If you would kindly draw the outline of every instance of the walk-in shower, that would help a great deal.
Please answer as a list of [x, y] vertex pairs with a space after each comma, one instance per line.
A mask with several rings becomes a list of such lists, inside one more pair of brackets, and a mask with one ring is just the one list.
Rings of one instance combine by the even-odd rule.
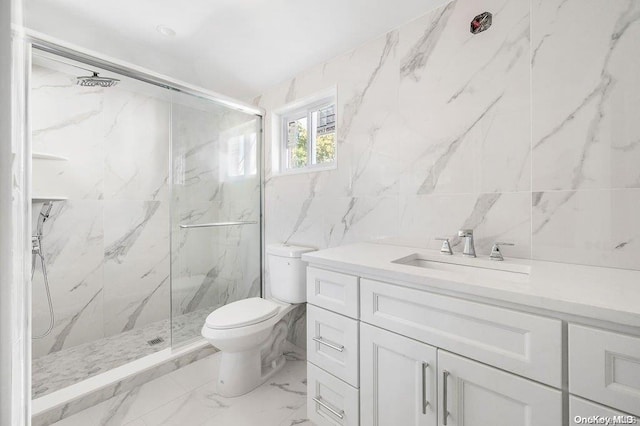
[[231, 101], [153, 81], [151, 77], [105, 63], [49, 49], [34, 49], [30, 82], [30, 116], [32, 140], [33, 249], [32, 300], [32, 395], [36, 402], [93, 377], [106, 377], [115, 369], [154, 354], [171, 353], [198, 340], [206, 316], [216, 308], [236, 300], [260, 295], [262, 286], [261, 189], [261, 114], [232, 105]]

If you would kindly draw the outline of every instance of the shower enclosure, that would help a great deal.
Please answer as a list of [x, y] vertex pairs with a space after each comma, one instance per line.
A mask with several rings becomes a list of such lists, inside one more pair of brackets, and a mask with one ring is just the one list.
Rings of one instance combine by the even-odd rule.
[[[32, 394], [35, 399], [164, 349], [174, 349], [200, 338], [200, 330], [209, 312], [232, 301], [261, 295], [261, 116], [254, 111], [203, 94], [191, 93], [141, 77], [119, 74], [115, 67], [103, 67], [70, 55], [60, 55], [35, 49], [32, 62], [30, 102], [32, 137], [32, 198], [34, 255], [32, 287]], [[80, 84], [78, 77], [97, 76], [101, 79], [118, 79], [112, 84]]]

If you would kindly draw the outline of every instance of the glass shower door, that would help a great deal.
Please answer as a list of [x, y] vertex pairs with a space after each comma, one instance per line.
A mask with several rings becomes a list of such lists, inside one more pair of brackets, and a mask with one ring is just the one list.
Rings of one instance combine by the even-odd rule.
[[261, 117], [229, 108], [211, 101], [182, 94], [175, 94], [172, 105], [172, 272], [172, 343], [174, 347], [198, 337], [207, 315], [219, 307], [234, 301], [261, 295], [261, 238], [260, 211], [261, 207], [260, 156]]

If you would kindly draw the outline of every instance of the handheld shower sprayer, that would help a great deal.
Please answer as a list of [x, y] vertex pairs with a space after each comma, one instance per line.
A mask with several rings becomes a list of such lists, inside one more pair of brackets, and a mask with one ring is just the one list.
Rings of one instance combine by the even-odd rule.
[[37, 226], [37, 236], [42, 236], [43, 226], [50, 216], [53, 205], [53, 201], [48, 201], [44, 203], [39, 215]]
[[36, 234], [32, 236], [32, 259], [31, 280], [33, 281], [37, 261], [39, 258], [43, 276], [44, 284], [49, 308], [50, 318], [48, 329], [43, 334], [36, 336], [32, 336], [33, 339], [40, 339], [50, 334], [53, 329], [55, 322], [55, 317], [49, 283], [45, 257], [42, 247], [43, 231], [44, 223], [49, 219], [53, 205], [53, 201], [46, 201], [43, 205], [39, 214], [36, 230]]

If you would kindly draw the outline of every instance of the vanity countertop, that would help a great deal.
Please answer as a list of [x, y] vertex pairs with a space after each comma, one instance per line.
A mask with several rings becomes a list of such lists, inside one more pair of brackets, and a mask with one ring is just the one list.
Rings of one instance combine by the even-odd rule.
[[[505, 263], [530, 265], [530, 273], [527, 279], [517, 282], [488, 279], [477, 276], [412, 266], [392, 262], [397, 259], [419, 253], [438, 254], [437, 250], [375, 243], [358, 243], [307, 253], [302, 256], [310, 265], [337, 269], [367, 278], [392, 281], [396, 284], [414, 288], [485, 298], [571, 315], [611, 322], [633, 327], [640, 327], [640, 271], [517, 259], [505, 259]], [[445, 256], [442, 261], [453, 258]]]

